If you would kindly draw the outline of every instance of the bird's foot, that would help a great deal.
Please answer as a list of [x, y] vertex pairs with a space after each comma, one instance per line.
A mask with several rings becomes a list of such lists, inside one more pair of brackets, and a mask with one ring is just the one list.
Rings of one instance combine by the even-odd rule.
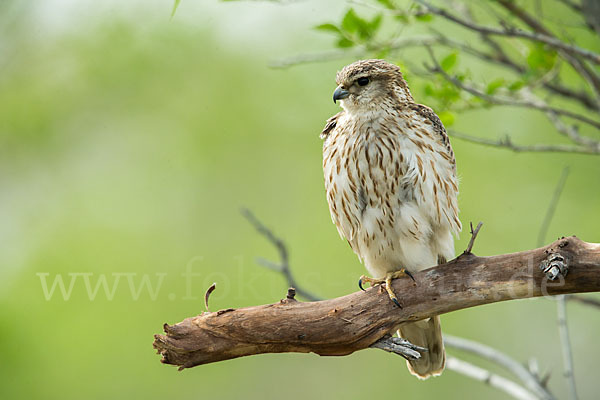
[[366, 282], [373, 286], [379, 284], [385, 284], [385, 288], [391, 300], [400, 308], [402, 307], [399, 301], [392, 288], [392, 280], [401, 277], [405, 275], [410, 277], [414, 282], [415, 280], [411, 272], [403, 268], [396, 271], [388, 272], [384, 279], [379, 279], [368, 277], [364, 275], [359, 279], [359, 286], [361, 290], [365, 290], [362, 285]]

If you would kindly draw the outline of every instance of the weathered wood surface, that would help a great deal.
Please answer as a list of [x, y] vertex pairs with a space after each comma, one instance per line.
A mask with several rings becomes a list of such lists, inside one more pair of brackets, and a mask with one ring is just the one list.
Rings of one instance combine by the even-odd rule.
[[[586, 243], [575, 237], [568, 237], [538, 249], [489, 257], [479, 257], [472, 254], [464, 254], [452, 261], [414, 274], [416, 283], [409, 279], [395, 279], [392, 286], [402, 302], [402, 309], [393, 304], [384, 290], [378, 286], [337, 298], [318, 302], [300, 302], [287, 298], [278, 303], [202, 314], [173, 325], [164, 325], [165, 335], [155, 335], [154, 346], [162, 356], [162, 363], [177, 365], [183, 368], [245, 356], [264, 353], [299, 352], [312, 352], [325, 356], [342, 356], [367, 348], [387, 334], [392, 334], [399, 324], [453, 311], [495, 302], [540, 296], [600, 291], [600, 244]], [[546, 266], [551, 254], [558, 254], [564, 258], [568, 271], [560, 271], [554, 281], [549, 280], [547, 274], [556, 274], [556, 270], [544, 273], [539, 266]]]

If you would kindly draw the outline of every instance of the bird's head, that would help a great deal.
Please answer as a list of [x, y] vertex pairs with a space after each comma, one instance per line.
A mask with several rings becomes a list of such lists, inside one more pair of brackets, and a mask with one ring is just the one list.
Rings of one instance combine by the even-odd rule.
[[342, 107], [349, 113], [365, 111], [388, 104], [394, 104], [413, 101], [412, 97], [398, 66], [379, 59], [357, 61], [345, 67], [337, 73], [336, 80], [338, 86], [334, 92], [333, 97], [334, 102], [340, 100]]

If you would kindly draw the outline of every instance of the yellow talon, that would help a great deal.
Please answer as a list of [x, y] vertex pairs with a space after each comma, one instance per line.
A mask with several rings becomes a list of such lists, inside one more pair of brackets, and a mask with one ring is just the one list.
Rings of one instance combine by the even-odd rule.
[[365, 290], [362, 285], [365, 282], [369, 283], [372, 286], [385, 283], [385, 289], [387, 292], [389, 297], [398, 307], [402, 308], [400, 303], [392, 288], [392, 280], [401, 276], [406, 275], [410, 277], [414, 281], [415, 281], [414, 277], [409, 271], [404, 268], [390, 272], [385, 275], [384, 279], [379, 279], [368, 277], [364, 275], [360, 277], [359, 282], [359, 286], [361, 290]]

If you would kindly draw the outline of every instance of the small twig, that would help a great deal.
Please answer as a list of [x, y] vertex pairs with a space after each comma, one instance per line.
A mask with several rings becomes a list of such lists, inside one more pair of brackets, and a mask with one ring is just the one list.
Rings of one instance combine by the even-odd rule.
[[499, 365], [509, 371], [520, 380], [530, 390], [538, 397], [545, 400], [550, 399], [554, 399], [554, 397], [541, 383], [538, 378], [520, 363], [503, 353], [495, 349], [485, 345], [462, 338], [455, 337], [447, 334], [444, 337], [444, 344], [448, 347], [469, 352], [477, 355]]
[[274, 60], [269, 63], [270, 68], [286, 68], [297, 65], [304, 64], [337, 60], [345, 58], [360, 58], [373, 53], [384, 49], [389, 50], [397, 50], [422, 46], [433, 45], [439, 42], [438, 37], [426, 36], [415, 36], [413, 37], [400, 38], [389, 43], [385, 43], [372, 47], [367, 48], [362, 46], [357, 49], [345, 50], [333, 50], [304, 54], [300, 54], [291, 57]]
[[572, 296], [568, 296], [565, 298], [569, 301], [574, 301], [590, 306], [598, 308], [600, 308], [600, 300], [593, 299], [575, 295], [570, 295]]
[[600, 129], [600, 122], [594, 120], [583, 115], [562, 108], [558, 108], [550, 106], [539, 99], [535, 101], [489, 95], [483, 91], [472, 86], [464, 83], [458, 79], [448, 74], [440, 65], [430, 47], [426, 47], [429, 51], [432, 60], [435, 66], [429, 69], [432, 72], [439, 73], [448, 81], [458, 88], [492, 104], [536, 109], [536, 110], [553, 113], [553, 114], [566, 116], [592, 126], [597, 129]]
[[296, 289], [292, 287], [289, 287], [286, 296], [287, 301], [288, 300], [294, 300], [295, 302]]
[[567, 323], [566, 304], [565, 295], [560, 295], [557, 300], [557, 310], [559, 334], [563, 356], [564, 372], [564, 376], [567, 381], [569, 396], [570, 400], [576, 400], [578, 399], [573, 368], [572, 350], [569, 335]]
[[547, 112], [546, 114], [548, 118], [553, 124], [558, 132], [564, 135], [574, 142], [585, 147], [589, 148], [594, 151], [599, 152], [600, 150], [600, 141], [586, 137], [580, 135], [577, 130], [574, 126], [567, 125], [561, 121], [558, 117], [556, 113], [552, 112]]
[[[579, 75], [585, 79], [596, 93], [597, 96], [600, 96], [600, 77], [581, 60], [577, 56], [577, 52], [573, 52], [566, 48], [556, 47], [559, 54], [564, 60], [568, 62]], [[498, 0], [498, 3], [513, 15], [534, 30], [535, 34], [539, 34], [560, 41], [554, 34], [545, 27], [539, 19], [531, 15], [522, 8], [518, 6], [515, 2], [508, 0]], [[597, 101], [595, 106], [600, 107]]]
[[[577, 394], [573, 371], [572, 351], [567, 324], [566, 307], [566, 296], [562, 295], [557, 297], [557, 314], [559, 334], [563, 356], [564, 372], [564, 376], [567, 382], [569, 389], [569, 396], [571, 400], [577, 400]], [[569, 174], [569, 167], [565, 167], [562, 172], [555, 188], [554, 193], [543, 221], [538, 236], [538, 243], [542, 245], [556, 210], [560, 197], [562, 193]], [[558, 269], [562, 274], [561, 268], [553, 268]], [[554, 279], [551, 275], [548, 279]]]
[[288, 251], [283, 241], [279, 238], [268, 228], [259, 221], [250, 210], [243, 208], [241, 211], [242, 214], [258, 232], [270, 241], [278, 250], [280, 258], [280, 264], [276, 264], [263, 259], [257, 260], [260, 265], [281, 273], [287, 279], [288, 286], [296, 288], [297, 294], [310, 301], [318, 301], [320, 298], [299, 286], [294, 278], [289, 265]]
[[516, 152], [543, 152], [572, 153], [592, 155], [600, 154], [600, 149], [591, 148], [577, 145], [549, 144], [518, 145], [514, 144], [509, 136], [496, 140], [487, 139], [465, 134], [454, 130], [449, 130], [448, 132], [451, 137], [482, 145], [499, 148], [504, 148]]
[[560, 177], [555, 188], [554, 193], [545, 216], [540, 228], [538, 235], [537, 245], [542, 247], [549, 228], [549, 226], [553, 218], [559, 200], [563, 190], [570, 171], [568, 166], [563, 169]]
[[204, 299], [205, 308], [207, 312], [211, 312], [208, 305], [209, 298], [212, 292], [214, 291], [216, 287], [216, 283], [213, 283], [207, 290], [205, 294]]
[[471, 254], [474, 244], [476, 238], [483, 224], [482, 221], [481, 223], [480, 221], [474, 231], [473, 227], [472, 222], [470, 222], [470, 231], [471, 237], [467, 247], [463, 253], [464, 254]]
[[582, 10], [582, 9], [581, 5], [571, 0], [558, 0], [563, 3], [567, 6], [571, 8], [575, 11], [577, 12], [581, 12]]
[[446, 361], [446, 368], [450, 370], [482, 382], [494, 388], [499, 390], [516, 399], [523, 400], [537, 400], [539, 398], [518, 384], [497, 374], [491, 372], [460, 359], [453, 357], [448, 357]]

